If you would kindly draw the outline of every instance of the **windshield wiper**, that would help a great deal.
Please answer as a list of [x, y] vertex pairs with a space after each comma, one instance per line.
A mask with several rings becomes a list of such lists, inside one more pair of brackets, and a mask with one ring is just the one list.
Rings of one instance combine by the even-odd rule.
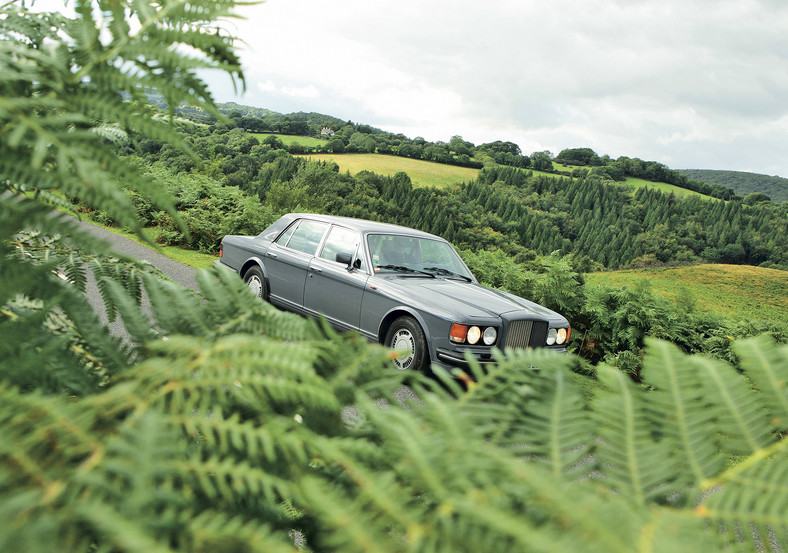
[[453, 276], [462, 278], [468, 282], [472, 282], [472, 279], [464, 275], [456, 273], [444, 268], [438, 267], [427, 267], [423, 269], [426, 271], [432, 271], [441, 275], [448, 276]]
[[384, 269], [399, 272], [413, 273], [417, 273], [428, 276], [435, 279], [435, 275], [431, 273], [419, 270], [404, 266], [396, 265], [382, 265], [377, 268]]

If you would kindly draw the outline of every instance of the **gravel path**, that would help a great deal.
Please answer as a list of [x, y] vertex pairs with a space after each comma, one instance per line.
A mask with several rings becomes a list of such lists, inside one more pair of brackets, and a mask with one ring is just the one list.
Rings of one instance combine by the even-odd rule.
[[147, 247], [141, 245], [130, 239], [89, 223], [81, 221], [80, 226], [82, 230], [110, 242], [114, 251], [135, 259], [148, 261], [155, 267], [177, 282], [188, 288], [197, 290], [198, 285], [195, 277], [197, 269], [173, 260]]
[[[110, 243], [113, 250], [128, 257], [149, 262], [156, 268], [185, 287], [196, 290], [198, 286], [195, 276], [197, 269], [173, 260], [147, 247], [143, 246], [128, 238], [81, 220], [79, 224], [82, 230]], [[119, 317], [113, 323], [108, 323], [108, 319], [100, 293], [92, 271], [88, 271], [87, 276], [86, 296], [93, 309], [114, 335], [121, 337], [125, 341], [129, 341], [130, 337]], [[152, 319], [152, 312], [145, 293], [143, 299], [142, 310]]]

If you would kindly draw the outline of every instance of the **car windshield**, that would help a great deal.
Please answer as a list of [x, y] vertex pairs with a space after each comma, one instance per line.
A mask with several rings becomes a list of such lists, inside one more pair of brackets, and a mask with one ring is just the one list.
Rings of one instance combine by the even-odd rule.
[[367, 240], [375, 272], [380, 273], [427, 274], [449, 277], [458, 277], [464, 280], [471, 280], [472, 276], [452, 247], [445, 241], [407, 235], [395, 234], [369, 234]]

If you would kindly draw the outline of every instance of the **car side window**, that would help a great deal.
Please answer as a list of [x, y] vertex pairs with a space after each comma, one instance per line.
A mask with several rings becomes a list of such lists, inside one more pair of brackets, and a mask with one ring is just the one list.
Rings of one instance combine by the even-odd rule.
[[324, 233], [328, 227], [328, 223], [308, 220], [302, 220], [298, 226], [292, 233], [286, 245], [289, 248], [309, 254], [314, 255], [317, 250]]
[[297, 227], [300, 221], [296, 221], [290, 225], [280, 236], [275, 242], [277, 244], [281, 246], [286, 246], [288, 241]]
[[355, 253], [361, 238], [358, 233], [346, 228], [337, 226], [333, 226], [331, 229], [319, 257], [332, 261], [336, 261], [336, 255], [340, 253], [348, 253], [352, 256]]

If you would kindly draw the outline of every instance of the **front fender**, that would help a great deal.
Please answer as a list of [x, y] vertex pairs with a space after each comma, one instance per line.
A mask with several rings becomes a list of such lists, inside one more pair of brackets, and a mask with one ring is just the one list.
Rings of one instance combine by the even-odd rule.
[[387, 331], [393, 321], [402, 316], [409, 315], [416, 319], [425, 335], [425, 338], [429, 346], [431, 359], [434, 359], [434, 348], [430, 326], [422, 314], [411, 306], [401, 305], [392, 308], [384, 315], [378, 328], [378, 338], [380, 343], [383, 343]]

